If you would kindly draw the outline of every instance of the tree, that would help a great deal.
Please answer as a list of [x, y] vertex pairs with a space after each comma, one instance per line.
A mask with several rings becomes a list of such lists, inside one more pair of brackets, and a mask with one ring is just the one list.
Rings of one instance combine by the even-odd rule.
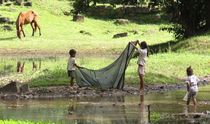
[[192, 36], [201, 32], [202, 32], [207, 29], [210, 29], [210, 18], [208, 14], [206, 13], [210, 12], [210, 1], [208, 0], [164, 0], [163, 5], [165, 8], [166, 12], [172, 16], [171, 21], [176, 24], [172, 26], [174, 26], [174, 27], [169, 29], [169, 31], [174, 30], [175, 34], [179, 33], [183, 33], [176, 36], [184, 36], [185, 37]]

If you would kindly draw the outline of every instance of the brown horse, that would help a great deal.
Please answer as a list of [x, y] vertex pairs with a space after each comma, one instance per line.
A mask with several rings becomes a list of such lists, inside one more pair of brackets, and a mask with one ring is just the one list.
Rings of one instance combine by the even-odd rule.
[[39, 34], [41, 37], [41, 30], [39, 24], [37, 22], [38, 18], [38, 14], [32, 10], [31, 10], [27, 12], [21, 12], [18, 17], [16, 21], [16, 27], [18, 39], [19, 37], [21, 40], [21, 33], [22, 31], [24, 38], [25, 36], [25, 34], [23, 30], [23, 25], [29, 24], [30, 23], [33, 30], [32, 36], [34, 36], [34, 32], [38, 29], [37, 28], [39, 29]]

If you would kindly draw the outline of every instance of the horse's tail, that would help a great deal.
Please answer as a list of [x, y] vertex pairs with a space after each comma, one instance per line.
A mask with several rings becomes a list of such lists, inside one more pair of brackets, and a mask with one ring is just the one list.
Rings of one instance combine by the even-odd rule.
[[22, 13], [21, 12], [18, 16], [17, 20], [16, 21], [16, 27], [17, 35], [20, 39], [20, 29], [21, 31], [20, 26], [20, 17]]
[[16, 21], [16, 30], [19, 30], [20, 28], [20, 17], [21, 13], [19, 13], [19, 14]]

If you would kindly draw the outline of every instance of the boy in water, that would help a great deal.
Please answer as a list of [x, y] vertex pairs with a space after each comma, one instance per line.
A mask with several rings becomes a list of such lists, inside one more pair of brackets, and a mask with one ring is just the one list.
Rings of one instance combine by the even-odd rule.
[[200, 81], [193, 73], [193, 68], [192, 70], [191, 66], [186, 69], [187, 76], [188, 76], [186, 81], [187, 85], [188, 96], [187, 101], [187, 105], [189, 105], [191, 98], [193, 101], [194, 107], [197, 103], [196, 98], [196, 96], [198, 92], [198, 82]]

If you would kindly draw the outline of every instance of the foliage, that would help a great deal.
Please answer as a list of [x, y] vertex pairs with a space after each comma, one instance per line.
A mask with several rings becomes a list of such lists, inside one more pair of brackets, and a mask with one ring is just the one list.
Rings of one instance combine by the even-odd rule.
[[157, 112], [152, 112], [151, 115], [151, 122], [154, 123], [158, 122], [161, 118], [161, 114]]
[[177, 37], [175, 38], [180, 38], [192, 36], [199, 33], [209, 29], [210, 28], [209, 25], [209, 16], [207, 13], [207, 12], [210, 8], [210, 2], [207, 0], [175, 0], [177, 1], [171, 0], [165, 0], [162, 5], [163, 5], [166, 12], [171, 15], [171, 21], [175, 23], [176, 24], [172, 25], [172, 28], [168, 28], [168, 31], [173, 31]]
[[171, 25], [166, 27], [166, 26], [160, 28], [160, 30], [164, 31], [168, 31], [169, 33], [173, 33], [176, 39], [180, 39], [184, 38], [185, 29], [184, 29], [182, 25], [178, 24], [173, 24]]
[[73, 13], [77, 15], [77, 14], [82, 13], [84, 13], [87, 9], [89, 7], [89, 3], [88, 0], [75, 0], [75, 3], [74, 1], [73, 6], [74, 10], [72, 10]]

